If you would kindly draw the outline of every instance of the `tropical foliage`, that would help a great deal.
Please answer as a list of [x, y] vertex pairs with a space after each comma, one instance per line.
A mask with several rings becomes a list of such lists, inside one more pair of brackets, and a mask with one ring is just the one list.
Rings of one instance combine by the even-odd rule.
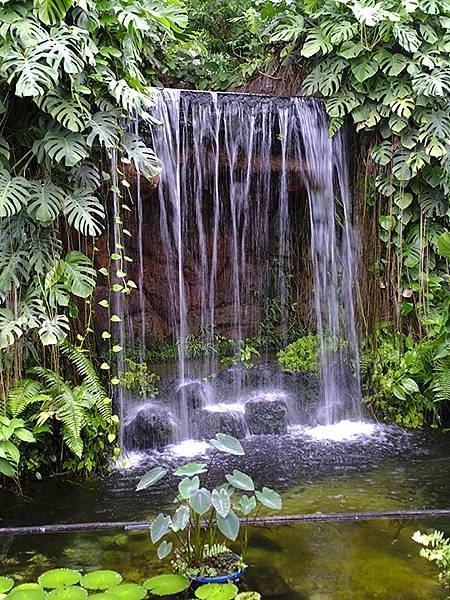
[[[91, 240], [105, 229], [109, 207], [103, 200], [113, 198], [117, 205], [116, 224], [120, 225], [120, 206], [127, 208], [128, 184], [122, 172], [126, 168], [138, 169], [146, 177], [153, 177], [160, 168], [159, 161], [138, 137], [130, 119], [150, 120], [151, 92], [149, 87], [158, 64], [157, 53], [180, 34], [186, 23], [186, 14], [177, 0], [162, 0], [158, 2], [96, 2], [92, 0], [41, 0], [31, 1], [3, 2], [0, 9], [0, 113], [0, 392], [5, 413], [11, 395], [30, 385], [30, 380], [19, 381], [29, 367], [42, 366], [33, 372], [44, 387], [32, 386], [37, 397], [48, 396], [40, 405], [45, 412], [57, 414], [63, 424], [63, 436], [68, 449], [79, 458], [82, 452], [81, 433], [86, 416], [80, 416], [96, 393], [71, 371], [64, 372], [65, 364], [60, 358], [60, 345], [68, 338], [72, 323], [77, 323], [79, 348], [88, 343], [93, 315], [91, 298], [98, 277], [94, 264], [95, 245]], [[123, 273], [123, 247], [116, 247], [113, 254], [114, 274], [123, 282], [120, 290], [129, 291], [132, 285]], [[71, 427], [67, 425], [65, 412], [70, 413]]]

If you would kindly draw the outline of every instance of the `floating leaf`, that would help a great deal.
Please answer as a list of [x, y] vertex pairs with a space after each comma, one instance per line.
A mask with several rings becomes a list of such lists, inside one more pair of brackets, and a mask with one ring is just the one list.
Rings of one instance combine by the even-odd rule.
[[202, 463], [189, 463], [180, 467], [175, 470], [174, 475], [179, 476], [187, 476], [192, 477], [192, 476], [206, 472], [206, 464]]
[[256, 496], [261, 503], [265, 506], [272, 509], [276, 510], [280, 510], [282, 506], [282, 501], [281, 497], [278, 493], [271, 489], [266, 487], [263, 487], [262, 491], [256, 491]]
[[134, 583], [124, 583], [112, 587], [108, 589], [107, 594], [114, 596], [118, 600], [142, 600], [146, 597], [147, 593], [146, 589], [142, 586]]
[[156, 576], [146, 580], [143, 585], [148, 590], [153, 594], [158, 596], [171, 595], [179, 593], [183, 591], [189, 587], [189, 579], [183, 575], [171, 574], [162, 575]]
[[4, 594], [8, 592], [13, 588], [14, 584], [14, 580], [8, 577], [2, 576], [0, 576], [0, 594]]
[[232, 474], [228, 474], [225, 476], [227, 480], [230, 484], [236, 488], [241, 489], [245, 491], [254, 491], [254, 483], [251, 477], [244, 473], [240, 471], [235, 469]]
[[81, 576], [79, 572], [75, 570], [63, 568], [59, 568], [57, 569], [49, 570], [41, 575], [38, 579], [39, 584], [45, 588], [57, 588], [63, 586], [69, 586], [74, 585], [80, 582]]
[[241, 455], [241, 456], [245, 454], [241, 444], [236, 438], [227, 434], [217, 433], [214, 439], [210, 440], [211, 445], [220, 451], [235, 455]]
[[86, 588], [92, 590], [105, 590], [111, 587], [119, 584], [122, 580], [122, 576], [118, 573], [114, 571], [110, 570], [98, 570], [89, 573], [82, 577], [82, 585]]
[[211, 583], [209, 584], [203, 585], [198, 588], [195, 593], [196, 597], [201, 600], [231, 600], [237, 596], [238, 590], [237, 586], [231, 583], [220, 584], [218, 583]]
[[136, 491], [140, 491], [149, 487], [153, 485], [164, 477], [167, 473], [167, 469], [160, 467], [155, 467], [146, 473], [141, 479], [136, 487]]
[[32, 588], [24, 588], [20, 589], [13, 589], [8, 596], [7, 595], [8, 600], [46, 600], [47, 596], [44, 590], [40, 589]]
[[88, 595], [86, 590], [79, 586], [64, 586], [53, 590], [48, 594], [47, 599], [50, 600], [86, 600]]

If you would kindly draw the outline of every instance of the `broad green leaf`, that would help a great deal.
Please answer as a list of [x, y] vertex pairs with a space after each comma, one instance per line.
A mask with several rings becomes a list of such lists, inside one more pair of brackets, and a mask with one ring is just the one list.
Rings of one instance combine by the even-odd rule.
[[372, 77], [377, 73], [378, 69], [378, 63], [376, 59], [373, 55], [367, 54], [363, 56], [358, 58], [352, 62], [351, 67], [352, 72], [354, 76], [359, 82], [363, 82]]
[[60, 263], [67, 281], [71, 293], [78, 297], [83, 298], [89, 297], [95, 288], [96, 278], [96, 271], [93, 267], [90, 259], [82, 253], [78, 251], [71, 251]]
[[206, 513], [211, 507], [211, 493], [205, 488], [201, 488], [193, 493], [189, 499], [189, 504], [191, 507], [197, 514], [202, 515]]
[[446, 231], [440, 235], [438, 239], [437, 244], [438, 253], [442, 256], [448, 260], [450, 260], [450, 231]]
[[54, 86], [58, 79], [58, 71], [53, 65], [49, 65], [42, 60], [42, 49], [39, 45], [29, 46], [24, 50], [19, 51], [15, 49], [11, 49], [3, 56], [2, 71], [8, 73], [10, 81], [15, 81], [15, 92], [18, 97], [39, 97]]
[[180, 467], [175, 470], [174, 475], [179, 476], [186, 476], [191, 477], [203, 473], [207, 472], [206, 464], [202, 463], [189, 463]]
[[227, 480], [230, 484], [236, 488], [241, 489], [245, 491], [251, 491], [255, 490], [253, 481], [251, 477], [244, 473], [240, 471], [235, 469], [232, 474], [228, 474], [225, 476]]
[[32, 432], [24, 428], [18, 428], [14, 430], [14, 435], [24, 442], [31, 443], [35, 442], [36, 440]]
[[91, 130], [87, 138], [87, 142], [91, 147], [97, 139], [100, 144], [107, 148], [116, 148], [119, 138], [118, 132], [119, 128], [118, 119], [119, 115], [118, 111], [99, 111], [94, 114], [91, 121], [88, 124]]
[[143, 586], [133, 583], [122, 583], [107, 589], [107, 593], [113, 596], [119, 600], [143, 600], [147, 595], [147, 590]]
[[127, 133], [122, 136], [122, 145], [126, 155], [135, 165], [137, 169], [141, 172], [144, 177], [151, 180], [155, 176], [159, 174], [162, 168], [162, 164], [155, 154], [153, 150], [145, 145], [143, 141], [136, 134]]
[[13, 588], [14, 584], [14, 580], [8, 577], [4, 576], [0, 576], [0, 594], [4, 594], [8, 592]]
[[69, 132], [59, 127], [55, 127], [48, 130], [43, 138], [34, 142], [33, 146], [33, 150], [39, 162], [44, 162], [46, 156], [55, 162], [63, 164], [67, 167], [71, 167], [81, 162], [89, 156], [89, 149], [83, 136], [79, 133]]
[[159, 546], [157, 550], [157, 553], [160, 560], [162, 560], [168, 556], [171, 552], [173, 547], [173, 543], [172, 542], [168, 542], [164, 540]]
[[48, 597], [45, 591], [41, 589], [31, 588], [24, 588], [20, 589], [13, 589], [8, 596], [7, 595], [8, 600], [44, 600]]
[[329, 41], [320, 28], [316, 28], [311, 30], [308, 34], [304, 43], [301, 51], [301, 55], [307, 58], [311, 57], [320, 52], [326, 54], [332, 50], [334, 45]]
[[68, 317], [65, 315], [58, 315], [52, 319], [47, 317], [43, 320], [42, 320], [38, 331], [41, 342], [44, 346], [60, 344], [67, 336], [70, 329], [70, 325]]
[[159, 513], [152, 523], [151, 530], [151, 539], [154, 544], [160, 540], [169, 530], [171, 520], [170, 517], [166, 516], [162, 513]]
[[29, 197], [29, 183], [22, 177], [12, 177], [6, 169], [0, 169], [0, 218], [9, 217], [17, 214], [28, 201]]
[[200, 481], [197, 475], [191, 479], [187, 478], [183, 479], [178, 485], [178, 490], [182, 499], [189, 499], [192, 495], [194, 493], [199, 489], [200, 485]]
[[282, 501], [281, 497], [278, 493], [271, 489], [263, 486], [262, 491], [256, 491], [256, 496], [259, 501], [265, 506], [272, 509], [276, 510], [280, 510], [282, 506]]
[[34, 0], [34, 7], [40, 20], [48, 25], [53, 25], [62, 20], [63, 20], [67, 12], [71, 7], [73, 3], [73, 0]]
[[89, 108], [87, 101], [79, 97], [75, 99], [69, 96], [64, 96], [62, 90], [50, 92], [35, 100], [38, 106], [43, 110], [48, 113], [65, 128], [72, 132], [79, 132], [84, 130], [90, 117]]
[[7, 477], [14, 477], [16, 476], [17, 468], [14, 464], [11, 463], [8, 459], [0, 457], [0, 473], [6, 476]]
[[84, 600], [88, 597], [88, 593], [84, 588], [74, 585], [70, 586], [65, 586], [54, 589], [48, 594], [47, 599], [50, 600]]
[[238, 592], [237, 586], [230, 582], [222, 584], [218, 583], [211, 583], [203, 585], [197, 588], [195, 592], [195, 596], [200, 600], [233, 600], [236, 596]]
[[61, 188], [51, 183], [34, 181], [29, 183], [29, 196], [27, 206], [28, 213], [32, 218], [42, 222], [51, 222], [58, 216], [65, 200], [65, 193]]
[[236, 438], [227, 434], [217, 433], [214, 439], [210, 440], [211, 445], [220, 451], [231, 454], [236, 455], [241, 455], [241, 456], [245, 454], [241, 444]]
[[231, 500], [229, 495], [227, 491], [223, 489], [218, 490], [214, 489], [211, 495], [211, 501], [214, 508], [218, 514], [222, 517], [226, 517], [231, 509]]
[[97, 570], [87, 574], [82, 577], [81, 585], [85, 588], [92, 590], [105, 590], [116, 585], [120, 584], [122, 580], [122, 576], [118, 573], [114, 571], [110, 570]]
[[220, 531], [225, 537], [233, 541], [236, 540], [239, 533], [240, 525], [239, 519], [236, 515], [233, 510], [230, 510], [225, 518], [217, 514], [217, 524]]
[[86, 236], [97, 236], [104, 230], [105, 210], [102, 204], [96, 196], [94, 190], [90, 188], [77, 188], [66, 195], [63, 211], [69, 224]]
[[141, 479], [136, 488], [136, 492], [147, 488], [153, 485], [163, 478], [167, 473], [167, 469], [160, 467], [155, 467], [149, 471], [145, 473], [145, 474]]
[[69, 586], [74, 585], [80, 582], [81, 576], [79, 572], [75, 570], [63, 568], [59, 568], [47, 571], [38, 577], [39, 584], [45, 588], [57, 588], [63, 586]]
[[189, 579], [183, 575], [169, 574], [164, 575], [160, 575], [146, 580], [143, 585], [148, 591], [155, 595], [159, 596], [172, 595], [177, 594], [185, 590], [189, 587]]

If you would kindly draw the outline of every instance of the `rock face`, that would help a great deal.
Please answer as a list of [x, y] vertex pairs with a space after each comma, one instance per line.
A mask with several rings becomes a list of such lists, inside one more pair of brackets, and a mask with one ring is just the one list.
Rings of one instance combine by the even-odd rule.
[[134, 418], [125, 426], [124, 433], [124, 440], [126, 447], [139, 450], [148, 450], [154, 448], [160, 448], [168, 444], [172, 439], [174, 428], [170, 412], [166, 406], [156, 402], [147, 405], [140, 409]]
[[287, 415], [288, 411], [286, 403], [280, 399], [269, 400], [265, 398], [255, 398], [246, 402], [245, 407], [245, 419], [250, 432], [254, 435], [281, 435], [286, 433], [287, 429]]
[[213, 437], [217, 433], [224, 433], [235, 437], [241, 439], [245, 437], [245, 422], [243, 413], [229, 411], [223, 412], [215, 412], [202, 409], [194, 412], [192, 416], [193, 428], [195, 438], [200, 439], [208, 439]]
[[209, 390], [206, 384], [200, 381], [189, 381], [177, 388], [176, 395], [176, 401], [179, 403], [184, 403], [188, 411], [190, 412], [196, 409], [202, 408], [205, 404], [207, 395]]

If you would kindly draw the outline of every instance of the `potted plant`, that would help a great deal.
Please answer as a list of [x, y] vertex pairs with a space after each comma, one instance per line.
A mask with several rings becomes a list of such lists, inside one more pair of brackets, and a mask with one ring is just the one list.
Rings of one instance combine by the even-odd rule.
[[[260, 491], [255, 489], [254, 482], [250, 476], [236, 469], [231, 473], [225, 475], [225, 481], [211, 489], [208, 486], [216, 456], [222, 453], [244, 456], [244, 451], [238, 439], [228, 435], [219, 433], [210, 442], [214, 451], [208, 463], [189, 463], [176, 468], [173, 473], [177, 489], [175, 493], [175, 502], [176, 508], [171, 516], [160, 512], [151, 524], [151, 539], [154, 544], [158, 544], [157, 553], [161, 560], [174, 553], [172, 562], [175, 572], [185, 575], [197, 583], [216, 583], [233, 581], [241, 576], [247, 568], [245, 561], [248, 543], [248, 527], [250, 518], [263, 506], [275, 510], [281, 510], [282, 500], [278, 493], [266, 487]], [[135, 490], [139, 491], [144, 490], [162, 480], [168, 473], [167, 469], [160, 467], [154, 467], [143, 476]], [[239, 543], [238, 552], [232, 550], [228, 545], [230, 541]]]

